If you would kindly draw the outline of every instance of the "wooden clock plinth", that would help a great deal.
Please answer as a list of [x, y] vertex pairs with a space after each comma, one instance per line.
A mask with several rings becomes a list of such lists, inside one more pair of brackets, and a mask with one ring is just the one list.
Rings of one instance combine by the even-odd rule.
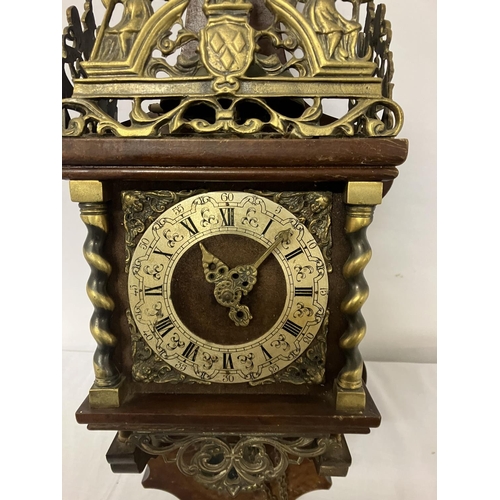
[[171, 395], [157, 394], [137, 395], [124, 402], [119, 408], [91, 408], [88, 397], [76, 412], [77, 421], [92, 430], [151, 431], [163, 431], [177, 434], [198, 432], [225, 433], [279, 433], [283, 435], [307, 435], [322, 436], [332, 434], [369, 433], [371, 428], [379, 427], [381, 419], [380, 414], [365, 386], [366, 405], [363, 411], [351, 413], [336, 410], [336, 402], [331, 389], [323, 388], [322, 393], [316, 396], [253, 394], [251, 399], [245, 394], [179, 394]]

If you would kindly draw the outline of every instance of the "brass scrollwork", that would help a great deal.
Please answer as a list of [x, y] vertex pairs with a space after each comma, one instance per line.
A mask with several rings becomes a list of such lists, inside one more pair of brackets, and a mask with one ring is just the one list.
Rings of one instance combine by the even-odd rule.
[[[128, 272], [131, 256], [136, 244], [136, 239], [138, 235], [142, 234], [149, 225], [162, 213], [171, 205], [183, 199], [197, 194], [201, 190], [192, 190], [194, 191], [175, 192], [167, 191], [149, 192], [146, 194], [140, 191], [127, 191], [122, 194], [122, 206], [124, 213], [125, 241], [125, 272]], [[175, 242], [179, 241], [183, 237], [175, 233], [165, 234], [167, 245], [169, 241]]]
[[[148, 345], [138, 331], [129, 309], [127, 310], [126, 315], [128, 325], [131, 332], [132, 348], [132, 357], [134, 361], [132, 367], [132, 374], [133, 380], [137, 382], [156, 383], [168, 383], [172, 384], [183, 383], [202, 383], [206, 384], [207, 382], [197, 380], [190, 377], [177, 370], [173, 369], [158, 356], [154, 352]], [[176, 348], [179, 344], [179, 339], [172, 338], [170, 341], [172, 348]]]
[[[324, 383], [326, 361], [327, 339], [329, 312], [328, 310], [320, 330], [305, 353], [288, 366], [271, 377], [258, 381], [250, 382], [250, 385], [258, 385], [287, 382], [295, 385], [310, 384], [320, 384]], [[287, 346], [283, 345], [285, 352]]]
[[[327, 266], [327, 271], [331, 273], [332, 267], [332, 251], [331, 220], [332, 198], [331, 193], [325, 192], [281, 192], [251, 191], [256, 194], [266, 197], [278, 203], [298, 217], [299, 221], [306, 226], [309, 231], [315, 238], [318, 245], [321, 250]], [[299, 274], [308, 272], [306, 269], [294, 269]]]
[[240, 493], [249, 492], [261, 489], [268, 483], [277, 480], [281, 480], [290, 464], [301, 464], [305, 458], [314, 458], [322, 456], [327, 450], [330, 442], [334, 438], [283, 438], [264, 436], [184, 436], [173, 436], [163, 433], [134, 432], [127, 438], [129, 443], [152, 455], [161, 455], [165, 461], [175, 463], [180, 471], [206, 487], [222, 494], [228, 494], [234, 498]]
[[[91, 1], [86, 2], [81, 25], [76, 8], [69, 11], [68, 22], [63, 38], [63, 66], [69, 67], [74, 86], [66, 79], [63, 103], [64, 115], [63, 136], [79, 136], [91, 133], [116, 135], [122, 137], [155, 137], [182, 133], [255, 135], [264, 133], [288, 137], [320, 137], [333, 136], [390, 137], [399, 134], [403, 120], [402, 110], [392, 98], [393, 57], [389, 48], [392, 36], [390, 24], [385, 18], [385, 5], [376, 6], [373, 1], [349, 0], [352, 5], [351, 16], [339, 14], [335, 0], [311, 0], [295, 2], [284, 0], [263, 0], [274, 21], [265, 29], [255, 29], [250, 22], [251, 3], [246, 0], [204, 0], [202, 7], [208, 22], [196, 32], [186, 28], [182, 19], [191, 0], [172, 0], [154, 10], [149, 0], [107, 0], [105, 14], [96, 36]], [[346, 113], [338, 118], [329, 117], [323, 112], [324, 99], [345, 99]], [[133, 106], [125, 124], [116, 117], [116, 100], [131, 99]], [[114, 27], [109, 24], [118, 3], [123, 5], [122, 17]], [[362, 7], [365, 11], [364, 29], [360, 18]]]

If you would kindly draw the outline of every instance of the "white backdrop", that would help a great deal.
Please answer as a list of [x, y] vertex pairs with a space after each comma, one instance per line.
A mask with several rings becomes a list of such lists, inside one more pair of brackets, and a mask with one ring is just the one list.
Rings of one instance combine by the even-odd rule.
[[[403, 1], [386, 0], [387, 11], [386, 18], [391, 21], [393, 32], [392, 48], [395, 63], [394, 98], [402, 107], [405, 113], [405, 124], [399, 137], [410, 139], [409, 159], [400, 167], [400, 174], [381, 206], [377, 207], [374, 221], [368, 231], [373, 257], [365, 272], [371, 294], [362, 311], [368, 326], [367, 335], [361, 346], [364, 359], [371, 361], [436, 362], [436, 0]], [[82, 247], [87, 231], [80, 220], [77, 204], [70, 202], [68, 184], [62, 181], [62, 209], [63, 259], [62, 282], [63, 314], [62, 321], [64, 350], [93, 351], [95, 346], [87, 326], [92, 310], [84, 288], [90, 271], [82, 255]], [[62, 25], [66, 25], [65, 9], [75, 4], [82, 13], [84, 0], [62, 0]], [[96, 21], [100, 23], [102, 7], [98, 0], [95, 3]]]

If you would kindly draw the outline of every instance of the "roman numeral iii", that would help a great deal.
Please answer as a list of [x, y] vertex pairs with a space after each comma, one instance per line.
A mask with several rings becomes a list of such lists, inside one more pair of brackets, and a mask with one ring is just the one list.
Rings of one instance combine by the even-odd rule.
[[313, 291], [312, 287], [296, 287], [295, 290], [295, 296], [303, 296], [312, 297], [313, 293]]

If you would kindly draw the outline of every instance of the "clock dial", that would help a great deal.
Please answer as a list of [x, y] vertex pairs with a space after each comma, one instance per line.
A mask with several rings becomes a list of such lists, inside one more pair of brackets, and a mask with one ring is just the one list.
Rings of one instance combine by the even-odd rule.
[[168, 209], [150, 225], [140, 240], [132, 257], [128, 283], [131, 311], [139, 331], [150, 347], [167, 363], [177, 370], [201, 380], [222, 383], [243, 383], [269, 377], [297, 359], [315, 338], [324, 319], [328, 296], [328, 281], [324, 259], [313, 236], [295, 216], [281, 206], [263, 197], [250, 193], [230, 191], [200, 194], [184, 200]]

